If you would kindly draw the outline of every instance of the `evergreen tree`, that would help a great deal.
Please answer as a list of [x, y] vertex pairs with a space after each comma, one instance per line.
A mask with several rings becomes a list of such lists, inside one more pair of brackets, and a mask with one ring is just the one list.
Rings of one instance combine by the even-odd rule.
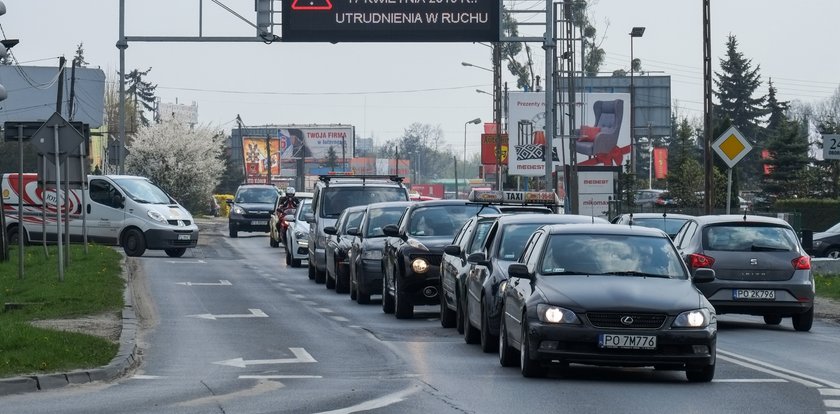
[[149, 126], [149, 120], [144, 113], [147, 111], [154, 112], [156, 103], [155, 90], [157, 85], [149, 82], [144, 79], [151, 71], [151, 67], [144, 71], [140, 71], [136, 69], [125, 75], [126, 85], [126, 95], [131, 96], [134, 103], [135, 115], [139, 122], [143, 126]]
[[769, 117], [766, 129], [770, 131], [777, 131], [782, 124], [787, 120], [787, 113], [790, 105], [789, 101], [779, 101], [776, 97], [777, 90], [773, 84], [772, 78], [768, 80], [768, 89], [767, 102], [765, 108], [765, 112], [769, 114]]
[[76, 53], [74, 57], [74, 61], [77, 67], [86, 67], [88, 64], [84, 57], [84, 52], [83, 43], [78, 43]]
[[686, 207], [701, 207], [702, 203], [702, 199], [696, 194], [703, 189], [704, 181], [703, 167], [696, 159], [689, 157], [682, 157], [677, 165], [669, 173], [667, 177], [668, 189], [671, 196], [675, 199], [680, 200], [680, 205]]
[[800, 123], [795, 121], [784, 121], [779, 125], [778, 132], [771, 140], [768, 147], [771, 157], [767, 162], [771, 168], [771, 172], [764, 181], [763, 186], [764, 193], [774, 199], [784, 199], [803, 196], [807, 196], [807, 188], [804, 182], [806, 169], [809, 163], [808, 152], [809, 144], [807, 138], [800, 132]]
[[225, 168], [220, 178], [220, 182], [215, 189], [215, 194], [234, 194], [240, 184], [245, 183], [245, 175], [242, 166], [234, 163], [230, 148], [226, 148], [222, 156]]

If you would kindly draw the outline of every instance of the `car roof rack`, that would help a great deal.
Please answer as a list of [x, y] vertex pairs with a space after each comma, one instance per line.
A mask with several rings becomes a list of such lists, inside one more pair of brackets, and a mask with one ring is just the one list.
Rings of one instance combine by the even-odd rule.
[[319, 181], [324, 182], [328, 186], [333, 179], [361, 179], [363, 186], [367, 180], [388, 180], [403, 185], [404, 177], [396, 175], [358, 175], [350, 173], [331, 173], [324, 175], [319, 175]]

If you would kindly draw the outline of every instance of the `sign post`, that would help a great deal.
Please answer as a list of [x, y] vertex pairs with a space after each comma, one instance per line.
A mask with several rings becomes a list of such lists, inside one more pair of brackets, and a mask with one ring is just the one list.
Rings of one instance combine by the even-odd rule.
[[712, 145], [713, 149], [718, 155], [728, 166], [727, 198], [726, 207], [726, 213], [730, 215], [732, 176], [732, 169], [752, 148], [751, 144], [749, 143], [736, 127], [732, 126], [716, 139]]

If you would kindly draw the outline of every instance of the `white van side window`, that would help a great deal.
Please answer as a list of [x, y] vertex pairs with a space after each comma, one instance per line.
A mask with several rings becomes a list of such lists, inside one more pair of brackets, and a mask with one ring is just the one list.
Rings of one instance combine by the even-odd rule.
[[115, 195], [119, 194], [115, 187], [105, 180], [91, 180], [89, 188], [89, 194], [92, 201], [115, 208], [119, 208], [119, 204], [115, 199]]

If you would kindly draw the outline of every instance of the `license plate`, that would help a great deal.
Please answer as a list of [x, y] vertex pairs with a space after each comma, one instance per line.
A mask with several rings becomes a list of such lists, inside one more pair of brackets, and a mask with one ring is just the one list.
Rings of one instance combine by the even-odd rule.
[[773, 290], [742, 289], [733, 289], [733, 300], [775, 300], [775, 291]]
[[263, 226], [268, 224], [268, 222], [266, 221], [253, 221], [252, 220], [251, 225], [256, 226]]
[[190, 240], [191, 238], [189, 234], [182, 234], [178, 235], [178, 240]]
[[600, 334], [598, 344], [599, 348], [641, 349], [656, 349], [657, 336], [639, 335], [617, 334]]

